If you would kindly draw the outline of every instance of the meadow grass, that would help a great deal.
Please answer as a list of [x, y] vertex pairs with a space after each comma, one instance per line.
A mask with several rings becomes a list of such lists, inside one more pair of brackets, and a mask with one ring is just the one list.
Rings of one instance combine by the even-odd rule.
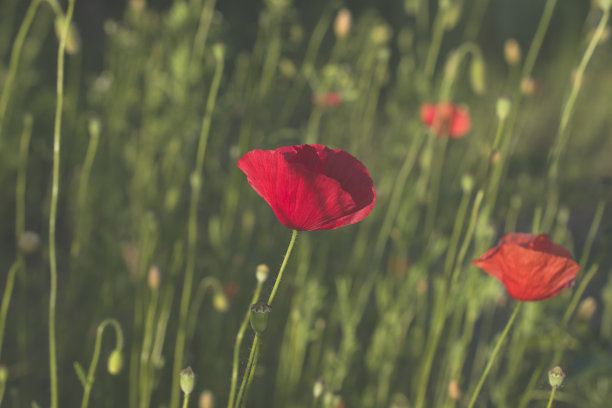
[[[612, 393], [610, 345], [612, 338], [612, 224], [607, 214], [612, 200], [612, 141], [609, 0], [588, 2], [455, 0], [404, 0], [369, 9], [360, 2], [329, 2], [177, 0], [147, 4], [147, 0], [130, 0], [120, 14], [102, 21], [87, 16], [95, 7], [85, 0], [0, 0], [0, 182], [3, 229], [0, 319], [0, 405], [10, 407], [150, 407], [225, 407], [417, 407], [609, 407]], [[369, 168], [378, 197], [372, 213], [362, 222], [332, 231], [290, 232], [249, 185], [235, 162], [249, 150], [316, 142], [351, 153]], [[569, 250], [581, 267], [575, 286], [544, 302], [516, 302], [500, 283], [470, 264], [507, 232], [545, 233]], [[451, 101], [470, 110], [471, 130], [461, 138], [440, 137], [420, 120], [422, 104]], [[248, 326], [252, 304], [262, 298], [274, 303], [265, 332], [256, 333]], [[548, 385], [548, 371], [558, 365], [567, 373], [563, 387]]]

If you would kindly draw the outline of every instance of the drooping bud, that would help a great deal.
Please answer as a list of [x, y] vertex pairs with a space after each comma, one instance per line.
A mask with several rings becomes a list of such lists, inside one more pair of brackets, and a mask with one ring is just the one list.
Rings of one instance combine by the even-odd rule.
[[222, 43], [217, 43], [213, 45], [213, 54], [216, 60], [222, 60], [224, 59], [225, 51], [226, 46]]
[[156, 291], [158, 290], [160, 285], [161, 277], [159, 269], [156, 265], [152, 265], [149, 269], [147, 277], [147, 282], [149, 287], [152, 291]]
[[[80, 46], [81, 42], [79, 33], [74, 22], [70, 22], [66, 39], [65, 50], [67, 54], [71, 55], [76, 54], [80, 50]], [[55, 20], [55, 28], [56, 34], [58, 39], [60, 39], [64, 28], [65, 20], [65, 16], [58, 16]]]
[[500, 97], [502, 98], [498, 98], [496, 105], [496, 112], [498, 117], [501, 121], [505, 120], [508, 116], [510, 112], [511, 106], [511, 102], [509, 99], [505, 97]]
[[467, 174], [461, 177], [461, 186], [463, 191], [467, 193], [471, 192], [473, 190], [474, 184], [474, 179], [471, 175]]
[[37, 251], [38, 247], [39, 247], [40, 241], [39, 235], [34, 232], [29, 231], [25, 231], [19, 236], [17, 245], [19, 250], [25, 255], [29, 255]]
[[325, 383], [323, 379], [324, 378], [319, 377], [314, 381], [313, 388], [313, 396], [316, 401], [323, 394], [325, 387]]
[[590, 296], [582, 300], [578, 308], [577, 313], [577, 317], [579, 320], [586, 321], [590, 320], [597, 308], [597, 304], [594, 298]]
[[259, 335], [263, 333], [266, 329], [268, 324], [269, 313], [271, 312], [271, 308], [264, 300], [260, 300], [251, 306], [250, 321], [252, 329]]
[[561, 368], [557, 366], [548, 371], [548, 376], [550, 385], [554, 388], [559, 388], [562, 384], [564, 380], [565, 376], [565, 374]]
[[123, 363], [123, 357], [121, 351], [115, 348], [111, 353], [108, 359], [107, 364], [107, 368], [108, 372], [112, 375], [116, 375], [120, 373], [122, 369]]
[[257, 280], [259, 283], [263, 283], [266, 281], [270, 271], [268, 266], [264, 264], [261, 264], [256, 267], [256, 276]]
[[214, 401], [214, 397], [211, 391], [207, 390], [205, 390], [200, 394], [198, 407], [201, 408], [214, 408], [215, 405]]
[[461, 393], [458, 382], [455, 380], [451, 380], [449, 383], [448, 388], [448, 392], [449, 398], [450, 398], [454, 401], [456, 401], [460, 399], [462, 394]]
[[504, 56], [506, 63], [510, 66], [514, 66], [521, 62], [521, 49], [519, 43], [513, 38], [509, 38], [511, 39], [506, 40], [504, 44]]
[[483, 58], [479, 55], [475, 56], [471, 59], [470, 72], [470, 81], [473, 91], [477, 94], [483, 94], [485, 91], [485, 79], [486, 69]]
[[350, 10], [343, 8], [338, 11], [338, 13], [334, 22], [334, 32], [337, 38], [342, 39], [346, 37], [351, 30], [352, 22], [352, 16]]
[[190, 366], [180, 371], [180, 385], [181, 389], [185, 394], [189, 394], [193, 391], [195, 384], [195, 375]]
[[225, 294], [220, 290], [221, 291], [216, 291], [213, 297], [213, 307], [219, 312], [225, 312], [228, 310], [229, 306], [228, 300]]

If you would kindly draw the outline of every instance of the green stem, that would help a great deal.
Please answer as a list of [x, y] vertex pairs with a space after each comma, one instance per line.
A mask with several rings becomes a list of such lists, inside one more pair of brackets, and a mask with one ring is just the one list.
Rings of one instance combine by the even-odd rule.
[[188, 245], [187, 260], [179, 313], [179, 324], [175, 348], [173, 370], [173, 381], [171, 395], [170, 407], [174, 408], [179, 406], [180, 395], [179, 378], [179, 373], [183, 364], [184, 351], [186, 338], [187, 320], [192, 288], [195, 264], [197, 237], [197, 212], [202, 182], [201, 178], [212, 116], [224, 68], [224, 59], [221, 51], [217, 54], [215, 71], [207, 101], [205, 114], [203, 118], [196, 158], [195, 168], [191, 176], [192, 193], [190, 202], [188, 226]]
[[556, 5], [557, 0], [547, 0], [535, 34], [526, 57], [521, 74], [521, 79], [525, 79], [530, 77], [542, 44]]
[[557, 388], [558, 387], [552, 387], [552, 389], [548, 403], [547, 408], [551, 408]]
[[187, 338], [190, 339], [194, 334], [198, 319], [199, 310], [204, 299], [204, 296], [208, 288], [212, 288], [218, 293], [223, 291], [222, 287], [218, 280], [215, 277], [209, 276], [202, 279], [199, 284], [190, 309], [188, 322], [187, 329]]
[[515, 319], [522, 304], [522, 302], [517, 302], [514, 310], [495, 347], [488, 362], [482, 375], [473, 393], [469, 403], [468, 408], [472, 408], [475, 404], [477, 398], [487, 376], [503, 343]]
[[190, 394], [185, 392], [184, 397], [182, 408], [186, 408], [188, 407], [189, 397]]
[[584, 73], [597, 45], [602, 37], [610, 15], [610, 9], [606, 8], [593, 35], [576, 71], [571, 91], [562, 113], [560, 124], [558, 129], [556, 142], [551, 152], [551, 164], [549, 170], [549, 176], [554, 182], [558, 174], [559, 163], [560, 157], [567, 143], [569, 136], [567, 129], [570, 119], [573, 113], [576, 100], [583, 81]]
[[[242, 402], [242, 408], [245, 408], [249, 390], [254, 377], [255, 369], [259, 355], [259, 350], [261, 341], [259, 341], [256, 346], [257, 348], [253, 361], [252, 365], [253, 365], [251, 370], [250, 371], [244, 395]], [[257, 338], [258, 337], [260, 336], [256, 334]]]
[[95, 373], [98, 363], [100, 357], [102, 336], [105, 328], [109, 325], [112, 325], [115, 330], [116, 338], [116, 345], [115, 350], [121, 351], [123, 348], [123, 335], [121, 327], [119, 323], [116, 319], [110, 318], [105, 320], [98, 326], [95, 343], [94, 351], [85, 384], [84, 385], [84, 394], [82, 399], [81, 408], [85, 408], [88, 406], [90, 393], [95, 379]]
[[235, 408], [238, 408], [244, 405], [245, 401], [242, 401], [248, 379], [254, 369], [253, 363], [256, 358], [256, 353], [258, 353], [258, 348], [260, 339], [256, 332], [254, 339], [244, 375], [238, 393], [236, 400]]
[[276, 294], [286, 266], [296, 240], [298, 231], [293, 229], [291, 239], [284, 258], [282, 263], [278, 274], [272, 291], [268, 299], [267, 303], [271, 306]]
[[445, 30], [444, 22], [444, 18], [441, 12], [439, 10], [434, 21], [433, 33], [432, 38], [427, 57], [424, 69], [425, 76], [428, 81], [432, 78], [438, 56], [444, 34]]
[[[250, 307], [248, 307], [244, 318], [238, 331], [233, 353], [233, 361], [231, 382], [229, 398], [227, 408], [233, 408], [237, 383], [238, 372], [239, 354], [240, 348], [244, 334], [249, 323], [250, 313]], [[259, 298], [262, 286], [262, 282], [258, 281], [257, 286], [250, 304], [254, 304]]]
[[32, 24], [38, 7], [42, 0], [33, 0], [29, 6], [23, 21], [19, 29], [12, 48], [8, 71], [2, 92], [0, 96], [0, 139], [1, 141], [2, 130], [5, 116], [14, 83], [21, 54], [26, 36]]
[[50, 365], [50, 380], [51, 408], [58, 408], [58, 385], [55, 323], [56, 317], [57, 283], [56, 235], [56, 223], [59, 187], [59, 173], [60, 157], [61, 135], [61, 124], [63, 105], [64, 62], [66, 41], [74, 9], [75, 0], [69, 0], [67, 12], [64, 20], [58, 49], [57, 66], [57, 92], [54, 131], [53, 156], [53, 167], [52, 186], [49, 221], [49, 250], [50, 274], [49, 319], [49, 343]]
[[17, 240], [25, 231], [25, 213], [26, 207], [25, 203], [26, 187], [27, 165], [28, 152], [29, 150], [33, 122], [32, 115], [29, 114], [24, 117], [24, 126], [21, 138], [19, 154], [19, 164], [16, 189], [16, 208], [15, 231]]
[[7, 275], [7, 278], [4, 293], [0, 310], [0, 356], [1, 358], [4, 335], [4, 331], [6, 322], [6, 318], [8, 311], [12, 295], [14, 284], [16, 274], [23, 265], [23, 257], [19, 257], [12, 265]]

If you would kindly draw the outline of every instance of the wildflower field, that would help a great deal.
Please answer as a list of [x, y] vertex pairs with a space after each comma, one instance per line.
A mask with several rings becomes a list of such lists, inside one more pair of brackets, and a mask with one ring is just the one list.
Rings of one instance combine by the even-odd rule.
[[0, 0], [0, 233], [0, 406], [5, 407], [198, 407], [333, 408], [612, 407], [612, 96], [611, 0], [397, 0], [393, 1], [189, 0]]

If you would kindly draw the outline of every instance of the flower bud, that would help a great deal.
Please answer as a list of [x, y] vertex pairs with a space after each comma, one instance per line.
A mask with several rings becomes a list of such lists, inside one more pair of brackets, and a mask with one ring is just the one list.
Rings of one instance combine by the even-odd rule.
[[91, 136], [92, 135], [99, 135], [101, 128], [101, 123], [99, 118], [97, 117], [93, 117], [89, 119], [88, 124], [88, 130]]
[[147, 282], [149, 287], [152, 291], [156, 291], [159, 289], [160, 283], [161, 278], [159, 269], [156, 265], [152, 265], [154, 266], [151, 266], [148, 272], [147, 278]]
[[0, 365], [0, 389], [4, 389], [4, 385], [5, 385], [8, 379], [8, 371], [5, 365]]
[[461, 177], [461, 186], [463, 191], [467, 193], [471, 192], [473, 190], [474, 184], [474, 179], [471, 175], [467, 174]]
[[554, 388], [559, 388], [562, 384], [564, 380], [565, 376], [565, 374], [561, 368], [557, 366], [548, 371], [548, 376], [550, 385]]
[[484, 61], [481, 56], [475, 57], [472, 58], [470, 68], [470, 80], [471, 86], [474, 92], [479, 95], [485, 93], [485, 66]]
[[207, 390], [206, 390], [200, 393], [198, 408], [214, 408], [214, 397], [211, 391]]
[[268, 319], [271, 308], [264, 300], [260, 300], [251, 306], [250, 321], [252, 329], [258, 334], [262, 334], [266, 330], [268, 323]]
[[225, 51], [225, 45], [221, 43], [215, 43], [213, 47], [213, 54], [216, 60], [222, 60], [224, 59]]
[[19, 250], [25, 255], [29, 255], [37, 251], [40, 243], [40, 239], [38, 235], [34, 232], [29, 231], [25, 231], [19, 236], [17, 245]]
[[190, 366], [180, 371], [180, 385], [181, 389], [185, 394], [189, 394], [193, 391], [195, 383], [195, 375]]
[[385, 44], [391, 39], [392, 33], [390, 28], [386, 25], [381, 24], [373, 28], [371, 32], [371, 40], [376, 44], [380, 45]]
[[[76, 26], [74, 22], [70, 22], [66, 39], [65, 48], [66, 53], [70, 55], [76, 54], [80, 50], [80, 46], [81, 42], [79, 33]], [[55, 20], [55, 29], [58, 39], [60, 39], [64, 28], [65, 20], [65, 16], [58, 16]]]
[[337, 38], [342, 39], [346, 37], [351, 30], [352, 20], [352, 16], [350, 11], [346, 8], [343, 8], [338, 11], [338, 13], [334, 22], [334, 32]]
[[264, 264], [261, 264], [256, 267], [256, 276], [257, 280], [259, 283], [263, 283], [266, 281], [270, 271], [268, 266]]
[[610, 8], [612, 4], [612, 0], [598, 0], [597, 2], [602, 11], [604, 11], [604, 12]]
[[578, 308], [577, 313], [577, 317], [579, 320], [586, 321], [590, 320], [595, 312], [597, 307], [597, 303], [593, 297], [588, 297], [582, 300]]
[[504, 44], [504, 57], [506, 61], [509, 66], [514, 66], [521, 62], [521, 49], [519, 43], [515, 39], [511, 38], [506, 40]]
[[325, 383], [323, 379], [324, 378], [319, 377], [314, 381], [313, 388], [313, 396], [316, 401], [321, 395], [322, 395], [325, 388]]
[[499, 119], [503, 121], [507, 118], [510, 112], [511, 106], [511, 102], [508, 98], [504, 97], [500, 97], [502, 98], [498, 98], [496, 105], [496, 112]]
[[107, 364], [107, 368], [108, 372], [112, 375], [116, 375], [120, 373], [122, 369], [123, 363], [123, 358], [120, 350], [116, 349], [111, 352], [111, 353], [108, 359]]
[[228, 300], [224, 293], [221, 291], [216, 291], [213, 297], [213, 307], [219, 312], [225, 312], [227, 311], [229, 307]]
[[456, 401], [460, 399], [461, 397], [461, 393], [458, 382], [456, 380], [452, 380], [449, 382], [448, 389], [448, 394], [451, 400]]
[[537, 86], [536, 81], [532, 78], [524, 78], [521, 82], [520, 87], [521, 93], [526, 96], [533, 96], [535, 95], [537, 90]]

